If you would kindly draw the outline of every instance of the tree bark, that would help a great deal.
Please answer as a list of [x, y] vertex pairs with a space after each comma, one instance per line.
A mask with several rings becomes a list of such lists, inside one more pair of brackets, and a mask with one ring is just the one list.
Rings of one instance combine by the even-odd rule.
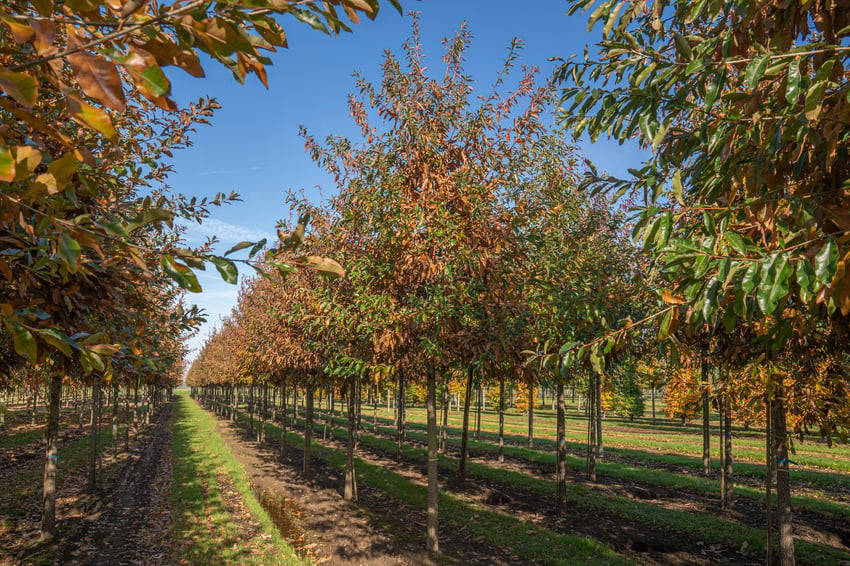
[[442, 388], [442, 397], [441, 418], [440, 437], [439, 448], [438, 452], [442, 453], [446, 453], [447, 449], [447, 435], [448, 415], [450, 400], [448, 384], [444, 384]]
[[709, 398], [707, 389], [708, 375], [708, 370], [704, 362], [702, 365], [702, 378], [704, 389], [702, 396], [703, 451], [702, 460], [702, 471], [704, 476], [709, 476], [711, 472], [710, 451], [710, 427]]
[[795, 554], [790, 489], [788, 441], [785, 409], [781, 387], [776, 398], [772, 410], [774, 454], [776, 469], [777, 515], [779, 548], [779, 566], [795, 566]]
[[556, 467], [557, 477], [557, 485], [556, 508], [557, 513], [562, 514], [566, 512], [566, 449], [565, 426], [565, 413], [564, 384], [559, 382], [557, 385], [557, 463]]
[[596, 384], [594, 389], [595, 393], [595, 409], [596, 421], [595, 425], [596, 435], [596, 457], [600, 458], [603, 457], [604, 451], [602, 417], [602, 399], [601, 395], [602, 381], [602, 374], [595, 374]]
[[652, 385], [651, 390], [651, 400], [652, 422], [652, 426], [656, 425], [656, 387]]
[[481, 422], [481, 417], [483, 401], [483, 386], [479, 383], [477, 390], [478, 395], [476, 411], [476, 423], [475, 440], [480, 440]]
[[766, 499], [765, 505], [766, 509], [766, 566], [773, 566], [772, 534], [773, 529], [772, 518], [772, 469], [771, 460], [773, 457], [772, 435], [771, 431], [772, 427], [772, 402], [768, 394], [765, 394], [766, 420], [766, 437], [765, 441], [766, 455], [765, 483]]
[[91, 437], [88, 481], [87, 488], [89, 492], [94, 492], [97, 486], [97, 465], [99, 453], [99, 430], [100, 408], [100, 375], [96, 374], [94, 379], [92, 393], [91, 430]]
[[505, 398], [505, 382], [504, 375], [500, 375], [499, 390], [499, 429], [498, 452], [498, 462], [504, 462], [504, 420]]
[[356, 418], [356, 391], [357, 387], [354, 374], [349, 377], [348, 406], [348, 438], [346, 458], [346, 466], [344, 490], [344, 499], [350, 501], [358, 501], [356, 475], [354, 463], [355, 442], [357, 421]]
[[286, 377], [281, 377], [280, 391], [282, 410], [281, 426], [280, 445], [280, 456], [282, 460], [285, 455], [286, 451], [287, 420], [286, 387]]
[[461, 482], [465, 481], [466, 469], [466, 464], [468, 456], [468, 440], [469, 418], [471, 399], [472, 387], [474, 372], [473, 366], [469, 364], [468, 369], [463, 412], [460, 458], [458, 472], [459, 478]]
[[534, 393], [534, 384], [530, 379], [528, 386], [528, 447], [532, 449], [534, 442]]
[[725, 480], [724, 491], [724, 498], [725, 508], [729, 509], [734, 508], [735, 502], [734, 487], [733, 464], [733, 449], [732, 420], [731, 405], [728, 397], [723, 404], [724, 436], [724, 461], [723, 463]]
[[596, 382], [595, 375], [591, 375], [588, 379], [587, 409], [588, 419], [587, 459], [587, 473], [589, 481], [596, 482], [596, 448], [595, 444], [596, 438], [596, 432], [595, 428], [596, 396], [594, 390], [596, 386]]
[[427, 421], [428, 455], [427, 471], [428, 481], [426, 550], [431, 557], [439, 554], [438, 531], [438, 472], [436, 402], [436, 374], [433, 362], [429, 361], [426, 368], [427, 376]]
[[302, 471], [304, 475], [311, 475], [311, 446], [313, 430], [313, 416], [314, 394], [313, 385], [308, 383], [306, 390], [306, 405], [305, 426], [303, 464]]
[[405, 402], [405, 383], [403, 370], [399, 367], [398, 374], [397, 412], [397, 425], [398, 429], [397, 436], [397, 459], [400, 463], [402, 459], [402, 450], [405, 437], [405, 412], [404, 408]]
[[41, 538], [45, 541], [52, 540], [56, 533], [56, 472], [58, 456], [58, 436], [60, 400], [62, 388], [62, 374], [56, 374], [51, 377], [49, 388], [49, 404], [46, 437], [46, 458], [43, 485], [43, 511], [41, 529]]

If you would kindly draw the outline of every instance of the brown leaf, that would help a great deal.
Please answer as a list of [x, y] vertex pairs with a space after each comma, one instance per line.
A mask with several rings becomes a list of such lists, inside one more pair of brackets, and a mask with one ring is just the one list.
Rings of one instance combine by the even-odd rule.
[[[77, 74], [77, 81], [85, 94], [100, 101], [107, 106], [117, 111], [123, 111], [125, 107], [125, 100], [121, 78], [115, 65], [104, 58], [88, 51], [82, 50], [68, 55], [67, 59]], [[69, 35], [68, 45], [73, 48], [79, 45], [79, 40], [72, 31]]]
[[193, 77], [202, 78], [205, 74], [198, 57], [196, 53], [192, 50], [184, 49], [173, 43], [156, 39], [152, 39], [143, 45], [143, 49], [154, 56], [159, 65], [164, 66], [170, 65], [178, 67], [182, 69]]
[[35, 39], [34, 44], [38, 53], [44, 56], [52, 47], [55, 40], [55, 28], [52, 21], [45, 19], [29, 19], [28, 21], [35, 34]]

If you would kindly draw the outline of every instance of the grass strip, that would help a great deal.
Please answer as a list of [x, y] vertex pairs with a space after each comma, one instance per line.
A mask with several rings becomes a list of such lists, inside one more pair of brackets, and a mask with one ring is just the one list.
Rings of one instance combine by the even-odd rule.
[[[440, 521], [443, 528], [464, 529], [477, 539], [510, 550], [511, 554], [530, 563], [545, 565], [571, 565], [579, 563], [590, 563], [602, 565], [625, 565], [634, 563], [602, 543], [585, 537], [558, 534], [544, 527], [523, 522], [512, 516], [490, 509], [483, 505], [471, 504], [449, 493], [440, 492]], [[400, 474], [355, 457], [355, 464], [359, 483], [374, 487], [409, 505], [424, 508], [426, 504], [426, 488], [405, 478]], [[313, 456], [322, 460], [335, 469], [344, 471], [346, 458], [344, 453], [325, 446], [317, 441], [311, 443]], [[303, 435], [288, 429], [287, 434], [287, 444], [296, 447], [303, 446]], [[280, 426], [267, 422], [267, 432], [274, 438], [280, 439]]]
[[[173, 433], [172, 534], [177, 547], [176, 552], [185, 563], [202, 565], [209, 564], [285, 565], [299, 565], [303, 563], [277, 530], [272, 520], [252, 493], [247, 475], [216, 430], [216, 421], [184, 392], [178, 390], [174, 396], [175, 417], [172, 426]], [[231, 516], [221, 492], [218, 477], [225, 473], [252, 514], [262, 526], [263, 535], [247, 538], [239, 525], [240, 518]]]

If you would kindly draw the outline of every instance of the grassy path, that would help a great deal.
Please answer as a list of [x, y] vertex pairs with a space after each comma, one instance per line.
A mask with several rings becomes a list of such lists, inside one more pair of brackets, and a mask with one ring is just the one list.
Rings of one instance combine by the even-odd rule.
[[303, 564], [301, 560], [276, 529], [271, 519], [252, 493], [246, 473], [216, 431], [216, 421], [188, 397], [188, 392], [182, 391], [174, 395], [175, 417], [173, 427], [172, 535], [176, 546], [173, 555], [181, 557], [181, 564], [231, 564], [291, 566]]

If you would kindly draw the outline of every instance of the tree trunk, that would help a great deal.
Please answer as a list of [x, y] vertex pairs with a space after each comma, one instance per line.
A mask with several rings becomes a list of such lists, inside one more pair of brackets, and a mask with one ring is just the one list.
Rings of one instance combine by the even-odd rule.
[[448, 384], [444, 384], [442, 391], [441, 423], [439, 448], [438, 452], [442, 453], [446, 453], [447, 449], [447, 435], [448, 413], [450, 401]]
[[557, 466], [556, 464], [557, 482], [556, 511], [560, 514], [566, 513], [566, 449], [565, 426], [565, 413], [564, 384], [559, 382], [557, 385]]
[[399, 368], [398, 373], [397, 406], [397, 459], [400, 463], [402, 459], [402, 449], [405, 436], [405, 415], [404, 406], [405, 392], [404, 390], [405, 386], [403, 369]]
[[303, 465], [302, 470], [305, 475], [311, 475], [311, 446], [313, 430], [313, 415], [314, 395], [313, 384], [308, 384], [306, 391], [306, 404], [305, 425], [304, 444]]
[[56, 532], [56, 472], [58, 456], [58, 436], [60, 400], [62, 388], [62, 377], [60, 373], [51, 377], [49, 388], [49, 405], [46, 436], [46, 458], [43, 482], [43, 512], [41, 528], [41, 538], [46, 541], [54, 539]]
[[601, 395], [602, 381], [602, 374], [595, 374], [596, 384], [594, 389], [595, 393], [595, 411], [596, 421], [595, 425], [596, 435], [596, 457], [601, 458], [604, 454], [603, 432], [602, 423], [602, 399]]
[[92, 393], [91, 430], [91, 437], [88, 480], [87, 488], [90, 493], [95, 491], [97, 484], [97, 464], [99, 457], [99, 430], [100, 408], [100, 382], [101, 378], [99, 374], [94, 377]]
[[480, 439], [481, 424], [481, 417], [483, 401], [483, 388], [479, 382], [477, 390], [478, 396], [476, 412], [476, 424], [475, 439], [478, 440]]
[[437, 433], [436, 406], [436, 376], [433, 362], [429, 361], [426, 368], [427, 376], [427, 426], [428, 448], [427, 477], [428, 481], [426, 549], [429, 555], [433, 557], [439, 553], [438, 532], [438, 463], [437, 446], [438, 442]]
[[766, 508], [766, 566], [773, 566], [772, 553], [772, 533], [773, 529], [772, 520], [772, 498], [771, 494], [772, 488], [772, 471], [771, 460], [773, 456], [772, 436], [771, 432], [772, 426], [772, 402], [767, 394], [765, 394], [766, 420], [766, 437], [765, 441], [766, 455], [765, 482], [766, 500], [765, 504]]
[[112, 439], [113, 449], [112, 458], [116, 457], [118, 452], [118, 423], [119, 403], [118, 399], [119, 387], [117, 380], [113, 378], [112, 397]]
[[500, 375], [499, 390], [499, 429], [498, 452], [498, 462], [504, 462], [504, 420], [505, 398], [505, 382], [504, 375]]
[[350, 501], [358, 501], [356, 475], [354, 463], [355, 440], [357, 423], [356, 418], [356, 391], [357, 387], [354, 374], [349, 377], [348, 400], [348, 438], [346, 458], [346, 466], [344, 490], [344, 499]]
[[787, 427], [782, 389], [780, 387], [772, 410], [774, 454], [776, 469], [777, 515], [779, 547], [779, 566], [795, 566], [795, 556], [790, 491]]
[[651, 400], [652, 422], [652, 426], [656, 425], [656, 387], [652, 385], [651, 390]]
[[591, 375], [588, 379], [588, 389], [586, 406], [588, 417], [587, 459], [587, 473], [589, 481], [596, 482], [596, 445], [595, 447], [596, 435], [595, 425], [596, 423], [595, 414], [596, 410], [595, 393], [596, 382], [595, 375]]
[[723, 404], [724, 436], [724, 462], [723, 462], [725, 481], [724, 492], [724, 499], [725, 507], [729, 509], [733, 508], [735, 503], [733, 468], [733, 445], [731, 404], [728, 397]]
[[711, 472], [710, 455], [710, 426], [709, 399], [707, 387], [708, 375], [708, 370], [707, 366], [704, 362], [702, 365], [702, 378], [704, 389], [702, 396], [703, 451], [702, 460], [702, 471], [704, 476], [709, 476]]
[[469, 417], [474, 370], [471, 364], [468, 367], [467, 379], [465, 391], [466, 393], [464, 401], [461, 444], [460, 458], [458, 471], [460, 482], [465, 480], [468, 445], [468, 439]]
[[528, 447], [532, 449], [534, 442], [534, 386], [532, 381], [529, 381], [528, 388]]
[[280, 456], [282, 460], [285, 455], [286, 451], [287, 420], [286, 387], [286, 381], [285, 377], [281, 377], [280, 391], [282, 410], [281, 426], [280, 445]]

